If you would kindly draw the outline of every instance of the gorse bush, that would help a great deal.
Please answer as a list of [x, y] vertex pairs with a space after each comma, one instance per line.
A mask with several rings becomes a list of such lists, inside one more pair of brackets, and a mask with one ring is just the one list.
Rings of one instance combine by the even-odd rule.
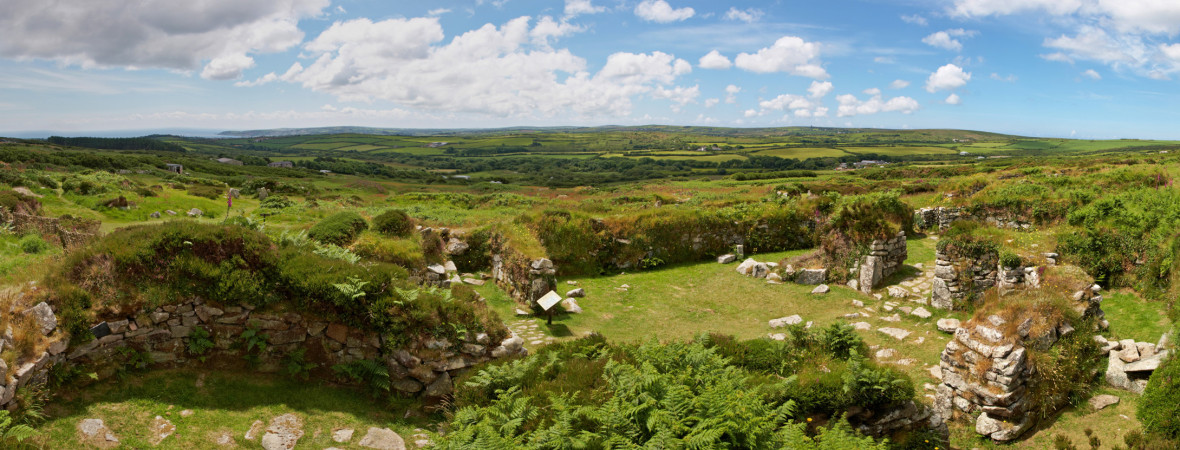
[[309, 237], [322, 243], [344, 246], [352, 243], [362, 231], [368, 228], [367, 222], [359, 214], [352, 212], [340, 212], [326, 218], [314, 225], [308, 232]]
[[414, 229], [414, 225], [413, 221], [407, 213], [401, 210], [388, 210], [377, 216], [373, 220], [373, 229], [382, 234], [390, 236], [403, 237], [410, 235]]

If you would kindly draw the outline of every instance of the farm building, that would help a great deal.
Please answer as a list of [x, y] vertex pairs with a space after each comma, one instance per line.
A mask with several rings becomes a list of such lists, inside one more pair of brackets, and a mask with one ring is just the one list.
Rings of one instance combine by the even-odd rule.
[[170, 163], [166, 165], [166, 170], [178, 174], [183, 175], [183, 166], [180, 164], [174, 164]]
[[278, 161], [274, 162], [267, 163], [269, 167], [284, 168], [293, 168], [294, 166], [293, 162], [289, 161]]

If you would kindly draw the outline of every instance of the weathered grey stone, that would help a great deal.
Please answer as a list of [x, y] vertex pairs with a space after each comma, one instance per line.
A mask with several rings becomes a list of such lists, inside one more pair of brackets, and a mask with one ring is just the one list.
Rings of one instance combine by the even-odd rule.
[[795, 278], [795, 283], [806, 285], [817, 285], [822, 284], [826, 280], [827, 270], [825, 269], [802, 269], [797, 272]]
[[334, 442], [339, 443], [346, 443], [350, 441], [354, 433], [354, 430], [350, 428], [341, 428], [343, 429], [332, 430], [332, 438]]
[[910, 292], [907, 290], [899, 286], [889, 286], [887, 289], [887, 293], [890, 297], [903, 299], [910, 296]]
[[430, 272], [434, 273], [438, 275], [444, 275], [446, 272], [446, 267], [440, 264], [429, 265], [426, 269]]
[[810, 292], [813, 294], [827, 294], [830, 290], [829, 286], [825, 285], [826, 284], [821, 284], [815, 288]]
[[734, 262], [736, 260], [736, 256], [732, 254], [726, 254], [718, 257], [717, 262], [721, 264], [726, 264]]
[[41, 302], [22, 313], [27, 315], [31, 314], [36, 321], [40, 330], [43, 335], [48, 335], [56, 329], [57, 325], [57, 319], [53, 312], [51, 307], [46, 302]]
[[357, 444], [362, 447], [383, 450], [405, 450], [405, 444], [403, 439], [395, 432], [387, 428], [382, 428], [370, 427], [365, 435]]
[[568, 312], [575, 314], [579, 314], [583, 312], [583, 310], [578, 304], [574, 298], [566, 298], [562, 303], [563, 308]]
[[1118, 354], [1119, 358], [1124, 362], [1129, 363], [1137, 361], [1140, 359], [1140, 355], [1138, 351], [1138, 348], [1134, 340], [1129, 339], [1119, 341], [1122, 349]]
[[1090, 406], [1095, 410], [1101, 410], [1109, 406], [1117, 404], [1120, 402], [1120, 397], [1112, 395], [1102, 394], [1104, 395], [1096, 395], [1089, 400]]
[[886, 335], [894, 338], [898, 340], [903, 340], [911, 334], [912, 332], [903, 329], [891, 327], [885, 327], [883, 328], [879, 328], [878, 331]]
[[768, 325], [772, 328], [779, 328], [790, 325], [794, 325], [802, 323], [803, 319], [798, 315], [789, 316], [770, 320]]
[[1157, 369], [1162, 363], [1167, 354], [1167, 351], [1165, 351], [1147, 358], [1141, 359], [1135, 362], [1127, 364], [1121, 368], [1123, 371], [1128, 373], [1147, 372], [1151, 372]]
[[922, 307], [918, 307], [911, 312], [911, 314], [922, 319], [927, 319], [931, 317], [932, 313]]
[[439, 401], [451, 395], [453, 388], [449, 374], [446, 372], [442, 372], [435, 380], [428, 385], [423, 393], [424, 398], [429, 401]]
[[870, 255], [865, 257], [863, 262], [858, 269], [858, 275], [857, 282], [860, 292], [869, 293], [880, 281], [882, 277], [883, 265], [883, 259], [879, 256], [874, 256]]
[[294, 414], [288, 413], [276, 417], [271, 420], [266, 430], [266, 434], [262, 437], [261, 442], [262, 447], [267, 450], [289, 450], [294, 448], [298, 440], [302, 437], [304, 433], [302, 429], [303, 423], [302, 419]]
[[82, 420], [78, 425], [77, 428], [86, 442], [101, 448], [107, 448], [119, 445], [119, 440], [104, 423], [102, 419], [91, 418]]
[[581, 298], [585, 296], [585, 292], [583, 288], [577, 288], [567, 292], [566, 295], [568, 297], [577, 298]]

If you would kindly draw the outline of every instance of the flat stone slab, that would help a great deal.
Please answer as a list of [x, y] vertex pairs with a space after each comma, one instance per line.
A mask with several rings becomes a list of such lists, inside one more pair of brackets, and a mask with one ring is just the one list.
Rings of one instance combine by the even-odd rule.
[[825, 294], [829, 292], [830, 290], [829, 286], [825, 284], [821, 284], [815, 288], [810, 292], [813, 294]]
[[290, 450], [294, 448], [297, 442], [303, 435], [303, 420], [294, 414], [288, 413], [273, 418], [266, 430], [266, 434], [262, 437], [261, 442], [262, 447], [267, 450]]
[[151, 425], [149, 441], [154, 445], [158, 445], [165, 439], [175, 433], [176, 427], [172, 422], [160, 416], [156, 416]]
[[878, 331], [889, 336], [894, 338], [900, 341], [903, 340], [913, 332], [904, 329], [889, 327], [885, 327], [883, 328], [879, 328]]
[[359, 441], [358, 445], [362, 447], [383, 450], [406, 450], [405, 441], [395, 432], [387, 428], [382, 428], [370, 427], [364, 437]]
[[771, 328], [779, 328], [790, 325], [794, 325], [798, 324], [803, 323], [803, 319], [798, 315], [789, 316], [770, 320], [768, 323]]
[[918, 308], [912, 311], [911, 314], [922, 319], [928, 319], [933, 315], [929, 311], [922, 307], [918, 307]]
[[854, 329], [863, 331], [866, 330], [871, 330], [872, 328], [871, 324], [870, 324], [866, 322], [857, 322], [853, 324]]
[[960, 328], [961, 323], [958, 319], [950, 318], [942, 318], [944, 319], [939, 319], [936, 323], [938, 330], [945, 333], [954, 333], [956, 329]]
[[337, 443], [345, 443], [351, 440], [354, 433], [354, 430], [350, 428], [343, 428], [332, 431], [332, 437], [333, 441]]
[[100, 448], [111, 448], [119, 445], [119, 440], [105, 425], [102, 419], [91, 418], [82, 420], [77, 426], [77, 428], [82, 437], [83, 441]]
[[1105, 395], [1097, 395], [1091, 398], [1089, 401], [1090, 406], [1096, 411], [1101, 410], [1109, 406], [1114, 405], [1119, 403], [1121, 399], [1117, 396], [1103, 394]]

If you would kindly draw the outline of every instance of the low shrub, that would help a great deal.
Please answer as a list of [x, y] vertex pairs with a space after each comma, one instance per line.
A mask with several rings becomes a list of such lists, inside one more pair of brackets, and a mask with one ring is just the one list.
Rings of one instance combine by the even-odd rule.
[[1145, 431], [1150, 435], [1157, 435], [1170, 440], [1180, 440], [1180, 417], [1176, 413], [1177, 405], [1180, 405], [1180, 365], [1174, 357], [1168, 359], [1156, 370], [1152, 374], [1142, 397], [1139, 402], [1137, 416], [1143, 425]]
[[50, 244], [48, 243], [37, 234], [30, 234], [20, 238], [19, 245], [22, 251], [27, 254], [40, 254], [46, 251], [50, 248]]
[[40, 210], [41, 204], [35, 197], [29, 197], [12, 190], [0, 190], [0, 207], [10, 211], [26, 213], [34, 213]]
[[409, 236], [414, 229], [414, 225], [413, 221], [405, 211], [395, 209], [386, 211], [377, 216], [373, 220], [373, 229], [379, 233], [391, 236], [404, 237]]
[[368, 259], [394, 264], [408, 268], [420, 268], [426, 265], [425, 257], [419, 239], [415, 236], [403, 238], [385, 238], [373, 233], [363, 233], [353, 247], [356, 254]]
[[308, 232], [309, 237], [322, 243], [344, 246], [352, 243], [361, 232], [368, 228], [367, 222], [359, 214], [352, 212], [340, 212], [326, 218], [314, 225]]
[[1010, 252], [1005, 252], [1000, 254], [999, 259], [1000, 265], [1004, 267], [1011, 268], [1017, 268], [1023, 266], [1023, 259], [1018, 255], [1014, 253]]

